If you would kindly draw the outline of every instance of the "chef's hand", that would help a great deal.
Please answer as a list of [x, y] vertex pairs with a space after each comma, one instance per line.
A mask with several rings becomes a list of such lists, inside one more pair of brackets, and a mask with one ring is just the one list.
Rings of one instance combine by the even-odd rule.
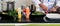
[[51, 12], [56, 12], [58, 10], [55, 8], [50, 9]]
[[48, 14], [48, 8], [45, 12], [45, 14]]
[[48, 14], [48, 11], [45, 11], [45, 14]]

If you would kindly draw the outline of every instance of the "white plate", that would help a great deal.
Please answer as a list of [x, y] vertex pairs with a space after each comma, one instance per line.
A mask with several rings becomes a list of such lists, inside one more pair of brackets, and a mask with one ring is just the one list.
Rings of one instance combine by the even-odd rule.
[[47, 14], [45, 15], [49, 18], [60, 18], [60, 14], [50, 13], [51, 14]]

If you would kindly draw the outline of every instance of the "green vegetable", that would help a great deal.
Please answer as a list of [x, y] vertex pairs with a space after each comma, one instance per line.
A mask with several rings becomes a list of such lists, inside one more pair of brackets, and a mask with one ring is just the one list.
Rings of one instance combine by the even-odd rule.
[[18, 15], [18, 14], [15, 10], [13, 11], [9, 11], [7, 15], [15, 17], [19, 16]]
[[31, 14], [33, 15], [44, 15], [44, 13], [35, 11], [35, 12]]

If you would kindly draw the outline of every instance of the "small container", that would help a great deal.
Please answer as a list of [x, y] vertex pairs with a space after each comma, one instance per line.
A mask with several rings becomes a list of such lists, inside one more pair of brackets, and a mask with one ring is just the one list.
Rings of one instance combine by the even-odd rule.
[[12, 1], [14, 2], [8, 1], [7, 4], [7, 11], [13, 11], [14, 9], [14, 3], [16, 2]]

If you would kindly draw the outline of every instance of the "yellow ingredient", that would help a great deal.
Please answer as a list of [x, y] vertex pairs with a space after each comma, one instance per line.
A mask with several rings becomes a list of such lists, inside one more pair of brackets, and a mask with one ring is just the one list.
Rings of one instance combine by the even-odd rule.
[[18, 14], [18, 22], [21, 22], [22, 15], [20, 10], [22, 9], [18, 8], [17, 7], [16, 11]]

